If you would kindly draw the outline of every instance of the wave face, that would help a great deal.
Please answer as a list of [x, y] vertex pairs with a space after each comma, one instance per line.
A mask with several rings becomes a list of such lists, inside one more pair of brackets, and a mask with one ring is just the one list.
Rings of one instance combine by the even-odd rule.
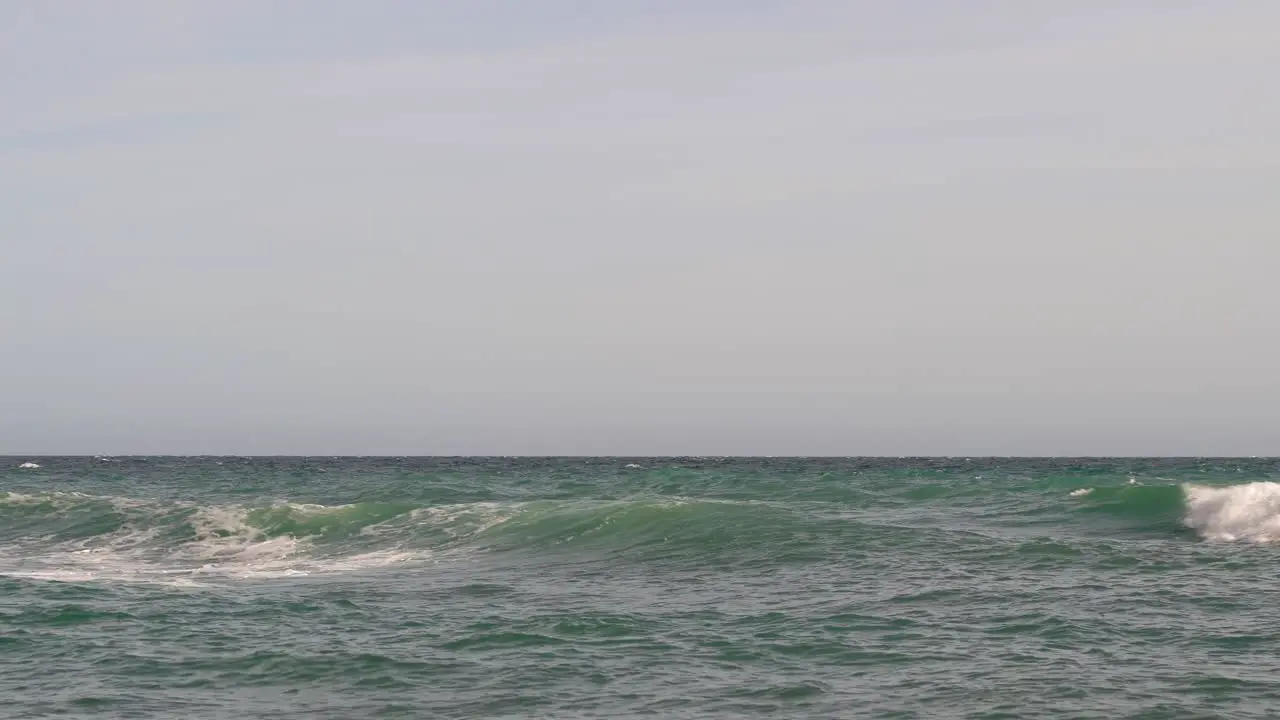
[[343, 572], [383, 565], [430, 561], [469, 552], [599, 552], [634, 558], [655, 550], [667, 556], [681, 550], [695, 557], [713, 555], [725, 549], [755, 547], [767, 555], [769, 542], [790, 536], [801, 519], [787, 510], [749, 502], [675, 498], [515, 501], [428, 505], [406, 502], [361, 502], [337, 506], [283, 502], [266, 505], [205, 505], [54, 492], [0, 494], [0, 536], [7, 548], [0, 572], [34, 578], [73, 580], [166, 580], [226, 578], [264, 578]]
[[866, 717], [1269, 717], [1279, 704], [1271, 580], [1280, 557], [1280, 460], [647, 458], [222, 458], [0, 458], [0, 696], [14, 717], [442, 717], [848, 717], [851, 708]]

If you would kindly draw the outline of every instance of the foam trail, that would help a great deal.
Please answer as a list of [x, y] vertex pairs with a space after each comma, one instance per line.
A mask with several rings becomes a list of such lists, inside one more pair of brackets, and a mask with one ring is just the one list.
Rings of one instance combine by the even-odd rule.
[[0, 510], [9, 512], [0, 522], [8, 537], [0, 545], [0, 576], [79, 582], [101, 580], [198, 584], [194, 579], [229, 578], [263, 578], [338, 573], [428, 559], [434, 554], [432, 548], [406, 545], [415, 538], [393, 533], [384, 538], [364, 531], [408, 516], [407, 507], [376, 503], [334, 506], [282, 503], [266, 506], [212, 505], [93, 496], [75, 492], [24, 494], [0, 491]]
[[1254, 482], [1249, 484], [1221, 487], [1183, 485], [1187, 512], [1183, 520], [1186, 526], [1193, 529], [1204, 539], [1218, 541], [1272, 542], [1280, 539], [1280, 482]]

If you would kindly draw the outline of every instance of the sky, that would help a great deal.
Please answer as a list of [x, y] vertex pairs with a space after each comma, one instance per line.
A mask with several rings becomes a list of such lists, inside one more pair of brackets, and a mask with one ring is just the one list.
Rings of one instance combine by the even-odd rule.
[[362, 0], [0, 0], [0, 453], [225, 454], [1280, 455], [1280, 300], [1273, 286], [1280, 259], [1280, 95], [1273, 91], [1280, 60], [1280, 4], [1267, 0], [844, 1], [668, 0]]

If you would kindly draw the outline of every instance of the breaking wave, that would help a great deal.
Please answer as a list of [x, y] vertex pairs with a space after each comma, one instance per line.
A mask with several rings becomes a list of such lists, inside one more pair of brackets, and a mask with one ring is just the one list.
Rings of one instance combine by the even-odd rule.
[[1192, 530], [1200, 538], [1212, 541], [1265, 543], [1280, 540], [1280, 482], [1261, 481], [1237, 485], [1217, 486], [1193, 484], [1169, 485], [1127, 485], [1115, 487], [1081, 488], [1067, 494], [1080, 503], [1082, 510], [1123, 519], [1142, 529], [1154, 529], [1180, 527]]
[[1191, 485], [1182, 486], [1186, 502], [1185, 524], [1206, 540], [1225, 541], [1272, 542], [1280, 539], [1280, 482], [1261, 481], [1241, 485], [1218, 487]]
[[1051, 524], [1066, 523], [1057, 533], [1079, 536], [1070, 527], [1108, 533], [1184, 534], [1211, 541], [1264, 543], [1280, 540], [1280, 482], [1256, 482], [1227, 486], [1132, 482], [1124, 485], [1073, 488], [1023, 487], [998, 497], [993, 487], [972, 494], [910, 498], [905, 509], [897, 495], [881, 505], [649, 496], [629, 499], [576, 498], [488, 501], [436, 504], [420, 502], [362, 502], [332, 506], [296, 503], [212, 504], [89, 495], [76, 492], [0, 493], [0, 575], [66, 581], [117, 580], [192, 584], [224, 579], [250, 579], [349, 573], [382, 566], [441, 562], [482, 553], [577, 553], [586, 557], [702, 563], [718, 558], [722, 562], [782, 563], [838, 553], [871, 552], [922, 532], [945, 534], [948, 546], [960, 547], [964, 533], [982, 535], [983, 528], [952, 520], [940, 525], [924, 507], [945, 505], [989, 522], [1046, 530]]
[[480, 502], [433, 506], [404, 503], [370, 502], [333, 506], [281, 502], [263, 506], [219, 505], [211, 506], [56, 492], [36, 494], [0, 493], [0, 574], [50, 580], [155, 580], [184, 585], [214, 578], [265, 578], [346, 572], [384, 565], [435, 561], [468, 551], [504, 551], [566, 547], [624, 552], [656, 546], [715, 547], [717, 543], [770, 538], [762, 529], [786, 514], [756, 503], [669, 498], [605, 501]]
[[36, 494], [0, 493], [0, 574], [49, 580], [157, 580], [183, 584], [214, 577], [249, 578], [315, 574], [382, 565], [424, 557], [421, 551], [410, 552], [391, 543], [357, 542], [338, 548], [344, 538], [358, 537], [368, 528], [409, 512], [411, 507], [374, 503], [332, 507], [286, 503], [266, 507], [212, 506], [57, 492]]

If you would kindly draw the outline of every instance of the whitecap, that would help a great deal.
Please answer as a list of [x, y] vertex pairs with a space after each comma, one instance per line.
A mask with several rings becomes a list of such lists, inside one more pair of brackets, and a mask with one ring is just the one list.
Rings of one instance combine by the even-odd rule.
[[1280, 540], [1280, 482], [1253, 482], [1247, 484], [1219, 487], [1186, 484], [1182, 487], [1187, 505], [1183, 523], [1207, 540], [1222, 541], [1270, 542]]

